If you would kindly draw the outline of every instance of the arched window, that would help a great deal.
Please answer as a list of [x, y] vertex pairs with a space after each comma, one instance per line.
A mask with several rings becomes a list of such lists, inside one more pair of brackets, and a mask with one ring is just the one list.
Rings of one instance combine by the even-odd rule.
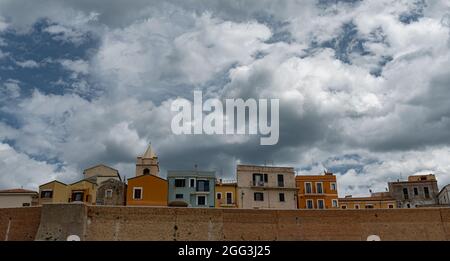
[[150, 170], [147, 168], [143, 170], [143, 175], [147, 175], [150, 174]]

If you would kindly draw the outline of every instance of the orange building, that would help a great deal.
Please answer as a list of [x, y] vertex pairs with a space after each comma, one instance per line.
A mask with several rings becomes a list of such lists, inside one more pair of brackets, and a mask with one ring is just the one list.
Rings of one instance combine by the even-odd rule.
[[136, 168], [136, 176], [128, 179], [128, 183], [126, 197], [126, 205], [137, 205], [160, 206], [167, 206], [168, 198], [168, 181], [158, 176], [159, 174], [159, 164], [157, 156], [153, 151], [150, 144], [143, 156], [137, 157]]
[[336, 176], [332, 173], [326, 172], [322, 175], [300, 175], [295, 177], [296, 187], [298, 188], [297, 205], [299, 209], [323, 209], [338, 208], [338, 193], [337, 189]]
[[126, 199], [127, 205], [139, 205], [162, 206], [167, 206], [168, 189], [168, 185], [167, 180], [153, 175], [145, 174], [147, 175], [142, 175], [132, 178], [128, 179], [127, 194]]

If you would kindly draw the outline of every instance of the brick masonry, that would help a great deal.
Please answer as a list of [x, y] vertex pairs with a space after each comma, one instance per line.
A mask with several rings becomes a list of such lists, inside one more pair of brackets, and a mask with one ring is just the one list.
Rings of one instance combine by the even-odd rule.
[[178, 208], [156, 207], [128, 207], [88, 206], [80, 204], [55, 204], [32, 208], [0, 209], [0, 239], [5, 239], [9, 218], [11, 218], [8, 240], [65, 240], [68, 235], [76, 234], [83, 240], [228, 240], [366, 240], [369, 235], [378, 235], [383, 240], [450, 240], [450, 208], [347, 210], [265, 210]]

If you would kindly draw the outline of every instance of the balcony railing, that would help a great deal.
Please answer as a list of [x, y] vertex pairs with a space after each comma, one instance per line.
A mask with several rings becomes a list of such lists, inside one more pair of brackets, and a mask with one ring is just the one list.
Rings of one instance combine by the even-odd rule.
[[267, 185], [268, 184], [263, 181], [258, 181], [254, 180], [252, 181], [251, 182], [251, 186], [256, 187], [266, 187]]

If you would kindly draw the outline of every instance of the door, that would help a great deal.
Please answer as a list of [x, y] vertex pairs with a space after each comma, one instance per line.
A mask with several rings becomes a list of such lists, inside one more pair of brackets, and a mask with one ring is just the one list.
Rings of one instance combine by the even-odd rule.
[[231, 192], [227, 192], [226, 195], [226, 201], [228, 205], [233, 204], [232, 194]]

